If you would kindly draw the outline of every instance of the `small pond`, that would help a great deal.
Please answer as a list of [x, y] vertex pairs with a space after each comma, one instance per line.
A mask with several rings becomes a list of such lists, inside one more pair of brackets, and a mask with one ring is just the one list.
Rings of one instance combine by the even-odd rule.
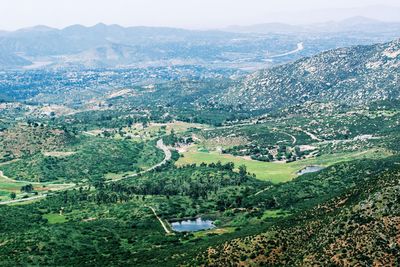
[[211, 229], [215, 228], [215, 226], [211, 220], [203, 220], [202, 218], [198, 218], [194, 220], [185, 220], [181, 221], [173, 222], [171, 224], [173, 230], [179, 232], [191, 232], [204, 230]]
[[301, 170], [296, 174], [301, 175], [309, 173], [317, 172], [325, 168], [321, 166], [317, 166], [315, 165], [313, 166], [309, 166]]

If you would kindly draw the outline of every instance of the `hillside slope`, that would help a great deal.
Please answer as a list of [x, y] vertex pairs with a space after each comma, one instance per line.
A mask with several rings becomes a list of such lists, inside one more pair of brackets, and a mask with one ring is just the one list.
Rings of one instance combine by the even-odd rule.
[[[400, 240], [399, 229], [400, 217], [399, 194], [400, 190], [399, 179], [398, 157], [389, 164], [382, 162], [386, 166], [379, 171], [375, 167], [375, 174], [363, 174], [354, 180], [354, 186], [350, 186], [349, 190], [341, 195], [304, 213], [298, 215], [288, 220], [283, 220], [267, 232], [257, 235], [231, 240], [222, 245], [212, 248], [197, 258], [197, 262], [209, 266], [395, 266], [399, 266]], [[391, 170], [384, 170], [387, 166]]]
[[375, 100], [396, 99], [400, 98], [400, 38], [389, 43], [366, 46], [359, 46], [328, 51], [312, 57], [299, 60], [295, 62], [259, 72], [246, 77], [244, 81], [233, 87], [226, 93], [216, 98], [218, 103], [240, 107], [251, 110], [271, 110], [289, 106], [301, 104], [308, 101], [325, 102], [333, 101], [353, 105], [361, 105]]
[[10, 68], [21, 67], [26, 66], [32, 64], [31, 62], [13, 53], [10, 53], [6, 51], [4, 51], [0, 49], [0, 66], [3, 68]]

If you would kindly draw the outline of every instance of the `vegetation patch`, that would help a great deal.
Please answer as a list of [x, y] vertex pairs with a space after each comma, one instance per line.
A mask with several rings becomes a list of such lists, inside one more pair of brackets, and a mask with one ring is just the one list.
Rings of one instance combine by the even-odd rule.
[[46, 156], [39, 154], [2, 166], [5, 175], [17, 179], [36, 182], [59, 181], [72, 181], [77, 182], [85, 180], [93, 181], [104, 178], [107, 173], [122, 173], [130, 171], [139, 171], [144, 168], [152, 166], [160, 162], [163, 158], [163, 152], [156, 148], [154, 142], [142, 143], [137, 143], [126, 140], [115, 140], [106, 138], [81, 136], [79, 140], [79, 144], [74, 146], [77, 152], [66, 157], [52, 156]]
[[75, 154], [77, 152], [65, 152], [57, 151], [53, 151], [51, 152], [44, 152], [43, 155], [47, 157], [67, 157]]
[[57, 224], [64, 223], [68, 221], [65, 216], [58, 214], [54, 213], [50, 213], [48, 214], [44, 214], [43, 217], [45, 219], [47, 219], [48, 223], [51, 224]]
[[227, 154], [221, 154], [217, 152], [208, 152], [199, 151], [195, 149], [191, 149], [190, 151], [184, 152], [182, 157], [176, 162], [177, 166], [182, 166], [188, 164], [199, 164], [203, 162], [207, 164], [220, 162], [224, 164], [232, 161], [236, 166], [245, 165], [248, 172], [255, 174], [258, 179], [276, 183], [289, 181], [298, 176], [298, 172], [308, 166], [313, 165], [329, 166], [339, 162], [348, 161], [363, 158], [378, 158], [390, 156], [392, 154], [388, 152], [379, 150], [372, 150], [360, 152], [354, 152], [324, 155], [316, 158], [302, 160], [288, 163], [262, 162], [241, 157], [237, 157]]

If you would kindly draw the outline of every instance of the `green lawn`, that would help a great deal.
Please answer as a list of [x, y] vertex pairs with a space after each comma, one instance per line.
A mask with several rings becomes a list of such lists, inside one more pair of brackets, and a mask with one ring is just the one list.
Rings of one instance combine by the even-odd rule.
[[289, 181], [296, 177], [297, 177], [297, 172], [308, 166], [313, 165], [329, 166], [339, 162], [354, 160], [354, 159], [383, 157], [388, 156], [389, 153], [375, 150], [371, 150], [360, 152], [343, 153], [337, 154], [323, 155], [317, 158], [303, 160], [295, 162], [289, 163], [262, 162], [260, 161], [250, 160], [226, 154], [220, 154], [217, 152], [208, 152], [198, 151], [196, 146], [196, 148], [183, 153], [183, 156], [175, 163], [179, 166], [187, 164], [192, 164], [194, 163], [199, 164], [203, 162], [208, 164], [213, 162], [215, 163], [219, 161], [224, 164], [230, 162], [234, 162], [235, 166], [246, 165], [249, 172], [255, 174], [258, 179], [263, 180], [267, 180], [276, 183]]
[[20, 191], [21, 187], [28, 184], [32, 184], [34, 188], [35, 191], [41, 192], [45, 192], [50, 190], [54, 191], [61, 190], [72, 185], [73, 184], [62, 184], [40, 183], [36, 183], [32, 182], [32, 183], [27, 182], [17, 181], [10, 180], [0, 175], [0, 199], [1, 201], [10, 199], [10, 196], [9, 198], [11, 192], [15, 192], [17, 194], [17, 198], [21, 197], [20, 196]]
[[53, 224], [64, 223], [68, 221], [65, 217], [65, 216], [53, 213], [51, 213], [43, 215], [43, 218], [47, 219], [49, 224]]
[[225, 227], [223, 228], [217, 228], [209, 230], [200, 231], [194, 232], [193, 233], [194, 238], [202, 238], [206, 237], [211, 234], [212, 235], [220, 235], [229, 233], [233, 233], [234, 232], [236, 228], [234, 227]]
[[273, 218], [285, 217], [289, 215], [289, 213], [284, 211], [280, 209], [276, 210], [266, 210], [263, 215], [262, 218], [263, 220]]
[[11, 199], [9, 197], [11, 192], [14, 192], [18, 194], [20, 191], [21, 186], [25, 185], [25, 183], [20, 183], [14, 182], [5, 178], [2, 176], [0, 176], [0, 201]]

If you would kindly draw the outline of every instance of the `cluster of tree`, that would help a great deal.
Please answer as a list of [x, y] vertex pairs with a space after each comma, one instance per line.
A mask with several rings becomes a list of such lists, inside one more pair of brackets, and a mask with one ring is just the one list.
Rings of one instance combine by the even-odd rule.
[[150, 166], [154, 165], [161, 161], [163, 157], [163, 152], [156, 148], [153, 141], [147, 144], [124, 141], [118, 141], [110, 139], [87, 137], [80, 137], [81, 139], [78, 145], [70, 148], [77, 152], [65, 157], [55, 157], [38, 154], [9, 164], [3, 167], [3, 171], [7, 176], [29, 181], [53, 181], [58, 180], [81, 181], [84, 179], [91, 180], [96, 180], [108, 173], [118, 173], [139, 170], [139, 164]]
[[21, 192], [30, 193], [34, 190], [34, 188], [32, 184], [29, 184], [22, 186], [20, 189]]
[[129, 194], [150, 195], [166, 195], [170, 196], [177, 195], [185, 195], [195, 199], [201, 198], [206, 199], [211, 195], [216, 194], [220, 189], [231, 186], [238, 187], [244, 185], [252, 186], [257, 183], [255, 179], [248, 175], [245, 166], [239, 166], [239, 172], [234, 172], [234, 163], [223, 164], [219, 163], [203, 164], [199, 166], [193, 165], [189, 165], [179, 168], [170, 168], [161, 172], [153, 172], [124, 183], [124, 186], [117, 184], [113, 184], [109, 185], [113, 191], [123, 190]]
[[98, 204], [123, 202], [127, 202], [133, 199], [139, 199], [143, 200], [148, 196], [165, 196], [168, 198], [178, 196], [186, 196], [195, 201], [206, 202], [212, 205], [218, 210], [224, 210], [228, 208], [241, 208], [245, 202], [244, 199], [253, 194], [260, 188], [264, 188], [271, 185], [270, 183], [257, 180], [248, 173], [245, 166], [239, 166], [238, 171], [234, 171], [234, 163], [223, 164], [219, 163], [203, 164], [199, 166], [193, 165], [188, 165], [183, 167], [177, 168], [171, 165], [135, 178], [113, 183], [105, 183], [101, 179], [94, 183], [95, 191], [91, 191], [90, 188], [86, 189], [73, 190], [70, 192], [64, 192], [61, 197], [63, 203], [78, 203], [84, 201], [94, 202]]
[[173, 129], [172, 129], [170, 134], [168, 135], [163, 136], [163, 140], [164, 144], [170, 146], [174, 146], [178, 144], [189, 144], [193, 143], [193, 141], [192, 137], [184, 137], [176, 134]]
[[287, 162], [291, 162], [301, 158], [309, 152], [305, 151], [301, 151], [297, 145], [293, 148], [286, 145], [265, 146], [261, 146], [258, 144], [248, 144], [244, 145], [234, 146], [230, 148], [223, 149], [221, 153], [231, 154], [235, 156], [250, 156], [254, 160], [262, 161], [266, 162], [286, 160]]

